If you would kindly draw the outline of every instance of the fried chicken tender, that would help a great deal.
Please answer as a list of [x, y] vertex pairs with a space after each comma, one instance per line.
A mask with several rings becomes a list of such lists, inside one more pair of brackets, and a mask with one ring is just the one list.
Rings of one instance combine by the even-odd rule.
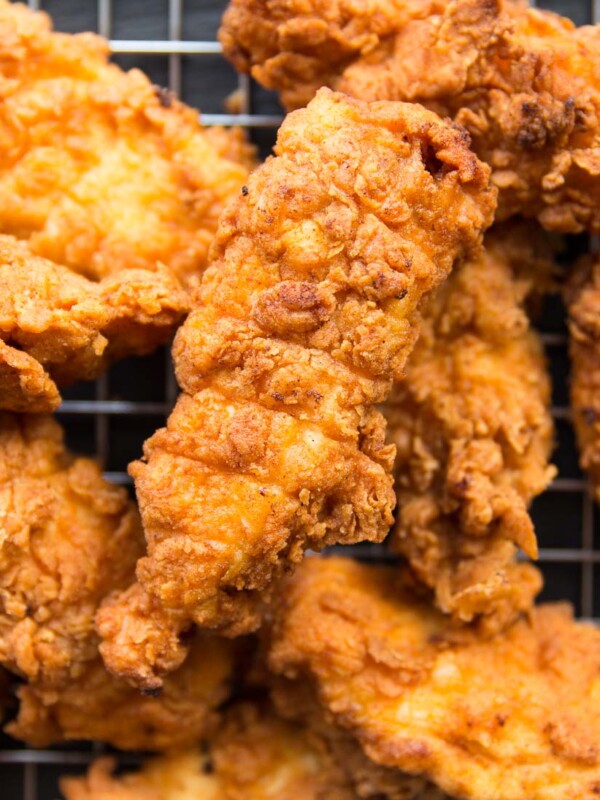
[[396, 385], [385, 410], [389, 438], [398, 448], [395, 466], [398, 511], [391, 546], [406, 558], [414, 575], [433, 591], [438, 608], [467, 622], [479, 616], [485, 628], [501, 627], [530, 606], [540, 587], [540, 574], [530, 565], [513, 563], [517, 546], [533, 559], [537, 556], [537, 543], [528, 503], [546, 488], [556, 471], [547, 464], [553, 444], [553, 427], [550, 411], [550, 383], [539, 335], [532, 330], [524, 306], [529, 296], [550, 282], [553, 265], [537, 231], [527, 226], [497, 229], [486, 236], [485, 251], [456, 269], [427, 308], [420, 338], [408, 363], [405, 379]]
[[9, 734], [37, 748], [72, 740], [96, 740], [105, 742], [124, 750], [171, 750], [191, 746], [214, 729], [219, 719], [217, 708], [228, 697], [235, 664], [232, 643], [225, 639], [197, 636], [191, 648], [190, 655], [183, 666], [165, 679], [162, 692], [157, 696], [145, 695], [107, 672], [99, 656], [86, 667], [84, 672], [59, 690], [34, 682], [17, 690], [20, 701], [18, 718], [5, 728]]
[[451, 796], [467, 800], [593, 800], [600, 790], [600, 632], [590, 625], [574, 623], [569, 605], [541, 605], [497, 637], [482, 638], [474, 626], [458, 626], [432, 607], [417, 600], [399, 585], [397, 569], [362, 565], [345, 559], [309, 558], [285, 584], [274, 612], [267, 665], [276, 673], [293, 680], [309, 680], [326, 712], [339, 726], [350, 732], [373, 762], [427, 779]]
[[64, 386], [79, 380], [90, 380], [101, 374], [111, 362], [129, 355], [145, 355], [169, 339], [189, 308], [189, 300], [176, 279], [166, 269], [153, 273], [142, 269], [122, 271], [95, 282], [62, 266], [32, 254], [27, 244], [9, 236], [0, 236], [0, 409], [18, 412], [46, 413], [55, 409], [61, 401], [58, 386]]
[[143, 535], [137, 510], [124, 489], [105, 482], [98, 465], [87, 458], [76, 458], [65, 449], [61, 428], [51, 417], [4, 415], [0, 415], [0, 484], [3, 535], [0, 550], [0, 663], [29, 681], [19, 691], [21, 703], [18, 719], [8, 727], [13, 735], [39, 747], [67, 739], [101, 739], [123, 748], [161, 749], [193, 744], [215, 724], [215, 709], [227, 696], [234, 665], [232, 645], [226, 641], [197, 637], [185, 666], [166, 681], [161, 697], [146, 697], [106, 671], [99, 655], [94, 616], [102, 598], [112, 590], [127, 586], [133, 579], [135, 563], [142, 550]]
[[86, 664], [97, 657], [97, 640], [94, 634], [94, 615], [102, 598], [112, 590], [128, 584], [141, 549], [142, 533], [138, 514], [125, 489], [106, 483], [97, 464], [89, 459], [75, 457], [65, 449], [62, 430], [53, 418], [45, 416], [20, 416], [4, 413], [0, 417], [0, 484], [2, 515], [2, 540], [0, 548], [0, 663], [23, 677], [44, 683], [47, 687], [60, 687], [79, 677]]
[[572, 421], [579, 445], [581, 466], [590, 476], [596, 500], [600, 503], [600, 257], [584, 257], [573, 271], [565, 288], [565, 302], [568, 308], [569, 348], [571, 360], [571, 397]]
[[130, 355], [144, 355], [169, 340], [191, 305], [181, 283], [191, 287], [202, 273], [219, 214], [226, 200], [238, 191], [251, 167], [252, 153], [239, 132], [203, 131], [196, 113], [155, 87], [139, 71], [125, 73], [107, 61], [107, 43], [90, 34], [74, 36], [52, 32], [47, 16], [16, 4], [0, 0], [0, 232], [13, 235], [0, 237], [0, 409], [18, 412], [49, 413], [60, 404], [59, 386], [97, 377], [111, 361]]
[[354, 787], [358, 797], [376, 800], [446, 800], [447, 796], [435, 786], [421, 777], [401, 773], [396, 769], [380, 765], [368, 758], [352, 734], [336, 725], [319, 703], [313, 688], [307, 681], [289, 680], [271, 675], [264, 680], [269, 689], [275, 710], [284, 718], [306, 727], [310, 734], [324, 742]]
[[323, 84], [363, 100], [399, 100], [420, 102], [466, 126], [472, 138], [474, 152], [492, 167], [494, 184], [499, 188], [498, 220], [518, 213], [537, 218], [545, 228], [567, 232], [600, 233], [600, 81], [600, 27], [575, 27], [568, 19], [509, 0], [379, 0], [360, 4], [347, 0], [232, 0], [219, 35], [225, 52], [238, 70], [250, 73], [265, 86], [278, 90], [287, 110], [304, 106]]
[[207, 264], [207, 253], [223, 205], [244, 183], [253, 157], [240, 132], [204, 132], [196, 112], [177, 101], [170, 93], [152, 86], [146, 76], [137, 70], [126, 72], [107, 62], [108, 42], [92, 34], [70, 35], [52, 32], [48, 16], [28, 10], [25, 6], [0, 0], [0, 231], [28, 241], [33, 252], [97, 281], [126, 269], [159, 270], [163, 265], [187, 284], [195, 282]]
[[112, 776], [113, 762], [103, 758], [93, 764], [85, 778], [62, 778], [61, 788], [67, 800], [324, 800], [356, 800], [357, 796], [324, 744], [298, 726], [280, 720], [271, 711], [252, 704], [245, 704], [233, 708], [218, 734], [205, 753], [198, 749], [180, 753], [147, 763], [140, 772], [117, 778]]
[[386, 399], [394, 375], [399, 378], [418, 334], [421, 300], [446, 277], [456, 259], [478, 244], [495, 208], [487, 171], [467, 149], [463, 132], [419, 107], [386, 103], [367, 105], [323, 89], [306, 109], [289, 116], [278, 133], [277, 155], [253, 173], [239, 199], [224, 211], [199, 297], [199, 305], [179, 331], [173, 350], [182, 394], [166, 426], [145, 443], [145, 460], [131, 464], [148, 545], [148, 556], [138, 561], [137, 576], [141, 586], [108, 603], [97, 616], [104, 658], [110, 670], [145, 688], [160, 686], [160, 674], [178, 665], [185, 652], [176, 632], [190, 621], [234, 636], [258, 627], [262, 602], [274, 581], [301, 559], [305, 548], [319, 549], [335, 542], [381, 541], [390, 527], [395, 499], [391, 479], [393, 448], [384, 445], [384, 418], [372, 406]]

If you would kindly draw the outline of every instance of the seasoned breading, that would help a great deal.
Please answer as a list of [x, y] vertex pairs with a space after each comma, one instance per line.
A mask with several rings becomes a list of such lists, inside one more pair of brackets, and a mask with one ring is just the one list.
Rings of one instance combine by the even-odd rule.
[[139, 516], [125, 489], [105, 482], [98, 464], [89, 459], [75, 457], [65, 449], [61, 427], [49, 416], [20, 416], [3, 413], [0, 417], [0, 485], [2, 516], [2, 539], [0, 547], [0, 663], [24, 677], [54, 688], [62, 686], [79, 677], [88, 663], [97, 657], [97, 640], [94, 634], [94, 614], [102, 598], [112, 590], [127, 585], [141, 550], [142, 535]]
[[107, 672], [99, 655], [94, 617], [101, 600], [112, 591], [126, 586], [133, 580], [135, 563], [142, 550], [143, 536], [138, 513], [124, 489], [107, 483], [95, 461], [73, 456], [65, 449], [61, 428], [50, 416], [20, 416], [0, 414], [0, 493], [2, 512], [2, 540], [0, 548], [0, 663], [28, 680], [18, 691], [21, 702], [18, 719], [9, 725], [10, 733], [38, 747], [69, 739], [99, 739], [127, 749], [164, 749], [191, 745], [214, 727], [217, 706], [227, 697], [235, 661], [231, 642], [199, 636], [192, 641], [190, 658], [182, 668], [166, 680], [161, 696], [145, 696]]
[[532, 293], [541, 292], [552, 276], [552, 261], [539, 232], [526, 225], [499, 228], [486, 235], [485, 251], [456, 269], [427, 308], [420, 338], [410, 358], [405, 379], [396, 385], [384, 412], [388, 422], [388, 437], [398, 447], [395, 468], [398, 511], [391, 546], [405, 557], [415, 577], [433, 590], [437, 607], [467, 622], [480, 616], [484, 628], [501, 627], [529, 608], [540, 587], [540, 574], [530, 565], [513, 563], [517, 546], [534, 559], [537, 555], [537, 541], [527, 505], [546, 488], [556, 471], [548, 463], [553, 441], [553, 426], [550, 411], [550, 383], [539, 337], [530, 326], [524, 305]]
[[565, 288], [565, 302], [568, 308], [569, 346], [571, 361], [571, 397], [572, 421], [578, 440], [581, 467], [590, 475], [596, 500], [600, 502], [600, 257], [584, 257], [573, 271]]
[[27, 244], [0, 234], [0, 409], [18, 412], [47, 413], [55, 409], [60, 402], [59, 386], [65, 386], [79, 380], [91, 380], [101, 374], [112, 361], [131, 355], [147, 354], [169, 339], [189, 308], [189, 299], [178, 282], [165, 268], [153, 273], [146, 270], [124, 270], [95, 282], [66, 268], [32, 254]]
[[61, 787], [66, 800], [323, 800], [356, 800], [357, 796], [324, 744], [297, 725], [292, 725], [276, 718], [273, 712], [255, 705], [245, 704], [233, 708], [221, 729], [204, 754], [201, 750], [180, 753], [147, 763], [140, 772], [118, 778], [112, 777], [113, 762], [106, 759], [96, 762], [85, 778], [62, 778]]
[[265, 86], [278, 90], [287, 109], [304, 106], [323, 84], [364, 100], [397, 100], [421, 102], [467, 127], [476, 153], [493, 168], [493, 181], [499, 189], [499, 220], [518, 213], [537, 218], [547, 228], [559, 231], [600, 233], [600, 118], [600, 27], [575, 28], [569, 19], [510, 0], [377, 0], [358, 4], [349, 0], [233, 0], [224, 17], [220, 37], [225, 52], [239, 70], [250, 73]]
[[18, 690], [20, 704], [18, 717], [6, 727], [7, 732], [31, 746], [42, 747], [70, 740], [93, 740], [105, 742], [124, 750], [174, 750], [191, 746], [215, 729], [219, 718], [217, 709], [229, 694], [235, 663], [232, 643], [224, 639], [197, 636], [192, 645], [189, 657], [181, 668], [165, 679], [162, 692], [156, 696], [145, 695], [107, 672], [99, 656], [86, 666], [80, 675], [58, 690], [34, 681]]
[[66, 800], [200, 800], [222, 800], [217, 779], [211, 771], [208, 759], [200, 752], [192, 750], [168, 756], [148, 763], [141, 772], [118, 777], [113, 775], [115, 764], [114, 759], [102, 758], [94, 762], [85, 777], [63, 777], [60, 783], [62, 793]]
[[274, 611], [268, 657], [269, 668], [291, 680], [309, 680], [329, 717], [355, 737], [367, 755], [378, 764], [428, 779], [450, 795], [465, 800], [592, 800], [600, 791], [600, 632], [591, 625], [575, 623], [568, 605], [541, 605], [495, 638], [482, 638], [476, 627], [458, 626], [428, 605], [417, 600], [401, 587], [396, 568], [362, 565], [346, 559], [309, 558], [286, 583]]
[[0, 1], [0, 231], [28, 240], [33, 252], [95, 280], [129, 269], [158, 270], [162, 264], [186, 283], [195, 282], [207, 263], [207, 254], [223, 204], [240, 190], [252, 162], [252, 150], [245, 144], [239, 131], [205, 134], [196, 112], [176, 100], [170, 93], [156, 87], [138, 70], [126, 72], [107, 62], [108, 42], [91, 34], [70, 35], [52, 32], [48, 16], [4, 0]]
[[92, 34], [70, 35], [52, 32], [48, 17], [18, 4], [0, 0], [0, 233], [0, 257], [0, 410], [48, 414], [60, 404], [59, 386], [95, 378], [113, 361], [129, 355], [144, 355], [169, 340], [191, 305], [183, 284], [191, 289], [202, 273], [219, 214], [226, 200], [240, 190], [252, 163], [252, 152], [239, 132], [204, 131], [194, 110], [186, 108], [167, 92], [157, 89], [138, 71], [125, 72], [107, 62], [108, 44]]
[[[467, 149], [463, 132], [417, 106], [384, 103], [365, 105], [324, 89], [306, 109], [289, 116], [279, 131], [276, 155], [250, 177], [247, 188], [223, 214], [196, 308], [181, 329], [173, 346], [178, 379], [184, 391], [166, 426], [145, 443], [145, 460], [131, 465], [148, 544], [148, 556], [138, 561], [137, 578], [149, 597], [143, 614], [139, 589], [101, 609], [98, 619], [103, 655], [110, 670], [145, 688], [160, 686], [160, 674], [180, 661], [183, 647], [176, 633], [190, 621], [234, 635], [257, 628], [261, 604], [274, 581], [301, 559], [305, 548], [319, 549], [335, 542], [380, 541], [389, 530], [394, 502], [391, 475], [393, 448], [384, 445], [384, 421], [373, 405], [386, 399], [394, 375], [399, 378], [418, 334], [421, 302], [447, 275], [455, 260], [477, 246], [494, 210], [494, 192], [488, 188], [488, 172]], [[165, 636], [164, 625], [174, 626], [173, 636]]]
[[393, 768], [382, 766], [368, 758], [353, 735], [335, 724], [331, 717], [318, 701], [314, 689], [308, 681], [288, 680], [282, 677], [267, 674], [262, 681], [270, 687], [270, 694], [275, 708], [282, 716], [298, 725], [303, 725], [311, 734], [325, 743], [336, 761], [354, 787], [358, 797], [376, 800], [446, 800], [447, 795], [422, 777], [410, 775]]

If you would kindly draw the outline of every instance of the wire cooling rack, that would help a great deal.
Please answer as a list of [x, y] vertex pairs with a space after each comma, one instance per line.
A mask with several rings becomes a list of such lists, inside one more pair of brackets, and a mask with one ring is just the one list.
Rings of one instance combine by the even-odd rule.
[[[244, 76], [237, 76], [223, 57], [215, 34], [227, 0], [29, 0], [30, 7], [51, 13], [56, 29], [71, 32], [93, 30], [110, 39], [115, 58], [124, 68], [141, 67], [156, 84], [167, 85], [191, 105], [202, 108], [204, 124], [243, 125], [265, 155], [272, 145], [282, 113], [275, 98]], [[580, 616], [600, 619], [600, 511], [594, 507], [586, 482], [578, 467], [568, 406], [568, 366], [564, 312], [557, 298], [550, 299], [540, 324], [553, 375], [553, 413], [558, 441], [554, 458], [560, 474], [547, 492], [534, 503], [533, 514], [541, 547], [540, 564], [546, 579], [543, 598], [571, 600]], [[166, 349], [144, 359], [132, 359], [116, 365], [95, 384], [81, 384], [65, 393], [65, 399], [58, 412], [72, 450], [100, 456], [109, 480], [131, 486], [125, 465], [140, 454], [142, 441], [164, 422], [178, 392]], [[95, 744], [75, 745], [42, 751], [28, 750], [7, 737], [0, 738], [0, 800], [59, 800], [58, 775], [81, 771], [104, 747]], [[570, 16], [578, 25], [600, 20], [600, 0], [547, 0], [537, 4]], [[224, 114], [224, 99], [237, 88], [240, 114]], [[380, 549], [358, 545], [353, 550], [362, 557], [381, 556]], [[579, 236], [569, 244], [573, 254], [589, 248], [591, 243]], [[136, 760], [130, 755], [120, 759], [124, 765]]]

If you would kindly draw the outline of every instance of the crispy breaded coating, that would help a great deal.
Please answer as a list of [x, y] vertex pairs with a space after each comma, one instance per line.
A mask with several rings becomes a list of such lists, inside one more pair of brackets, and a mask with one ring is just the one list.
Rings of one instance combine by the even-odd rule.
[[65, 386], [79, 380], [91, 380], [101, 374], [112, 361], [131, 355], [147, 354], [169, 339], [189, 308], [189, 299], [177, 280], [165, 268], [153, 273], [141, 269], [121, 271], [97, 281], [93, 281], [62, 266], [32, 254], [27, 244], [0, 234], [0, 409], [18, 412], [46, 413], [55, 409], [61, 401], [58, 386]]
[[444, 800], [448, 797], [435, 786], [420, 776], [409, 775], [393, 768], [383, 766], [369, 759], [353, 735], [335, 724], [326, 710], [320, 705], [313, 688], [308, 681], [290, 680], [270, 674], [262, 681], [269, 686], [271, 698], [276, 711], [284, 718], [306, 727], [310, 734], [324, 742], [336, 761], [354, 787], [358, 797], [376, 800]]
[[20, 704], [18, 717], [6, 727], [7, 732], [31, 746], [42, 747], [70, 740], [93, 740], [105, 742], [124, 750], [172, 750], [191, 746], [214, 729], [219, 719], [217, 708], [228, 697], [235, 663], [232, 643], [226, 639], [198, 636], [192, 645], [189, 657], [181, 668], [166, 678], [162, 691], [156, 695], [144, 694], [107, 672], [99, 656], [89, 664], [80, 675], [58, 690], [35, 681], [18, 689]]
[[306, 109], [289, 116], [279, 131], [276, 156], [252, 174], [244, 192], [223, 214], [196, 308], [180, 331], [173, 347], [178, 379], [183, 392], [167, 424], [144, 445], [145, 460], [131, 464], [148, 544], [148, 556], [138, 561], [137, 578], [151, 600], [143, 614], [138, 590], [103, 608], [98, 617], [103, 656], [110, 670], [143, 687], [160, 686], [160, 674], [181, 660], [182, 644], [163, 633], [170, 614], [176, 631], [189, 621], [233, 635], [257, 628], [261, 603], [274, 581], [301, 559], [305, 548], [319, 549], [336, 542], [381, 541], [393, 520], [392, 448], [384, 445], [384, 418], [372, 406], [386, 399], [393, 376], [399, 377], [418, 334], [421, 302], [447, 275], [455, 260], [477, 245], [494, 209], [494, 192], [488, 187], [488, 172], [467, 149], [463, 132], [419, 107], [386, 103], [367, 105], [323, 89]]
[[125, 489], [109, 484], [102, 476], [99, 466], [88, 458], [76, 458], [66, 450], [61, 429], [53, 418], [45, 416], [20, 416], [3, 413], [0, 417], [0, 488], [2, 515], [0, 553], [0, 663], [16, 673], [51, 688], [61, 687], [80, 676], [89, 662], [97, 658], [97, 640], [94, 634], [94, 614], [102, 598], [112, 590], [128, 585], [143, 541], [139, 516]]
[[233, 707], [229, 712], [210, 749], [210, 757], [222, 786], [222, 794], [229, 800], [250, 800], [254, 797], [277, 800], [326, 800], [353, 800], [356, 796], [341, 766], [337, 764], [325, 743], [318, 736], [313, 736], [300, 725], [292, 725], [278, 718], [270, 707], [255, 703], [245, 703]]
[[167, 756], [147, 763], [141, 772], [118, 777], [112, 775], [116, 764], [112, 758], [101, 758], [93, 763], [85, 777], [63, 777], [60, 782], [61, 793], [66, 800], [200, 800], [222, 800], [217, 779], [211, 771], [207, 757], [200, 751], [191, 750]]
[[92, 34], [71, 35], [52, 33], [48, 17], [17, 4], [0, 0], [0, 230], [0, 240], [0, 410], [48, 414], [60, 404], [59, 386], [97, 377], [112, 361], [130, 355], [144, 355], [169, 340], [191, 304], [181, 285], [193, 286], [202, 273], [219, 214], [226, 200], [240, 189], [252, 164], [252, 152], [239, 132], [203, 131], [196, 113], [154, 86], [138, 70], [126, 73], [107, 62], [107, 43]]
[[309, 558], [286, 583], [274, 612], [267, 665], [277, 674], [311, 683], [324, 709], [339, 726], [352, 733], [367, 755], [378, 764], [428, 779], [451, 796], [467, 800], [592, 800], [600, 791], [600, 632], [592, 626], [574, 623], [569, 605], [541, 605], [497, 637], [482, 638], [475, 627], [456, 626], [451, 619], [411, 596], [399, 585], [397, 569], [362, 565], [345, 559]]
[[62, 430], [52, 417], [20, 416], [0, 414], [0, 492], [2, 512], [2, 542], [0, 548], [0, 663], [28, 680], [18, 691], [21, 702], [18, 719], [9, 725], [10, 733], [38, 747], [70, 739], [98, 739], [126, 749], [162, 749], [192, 745], [215, 726], [217, 706], [227, 697], [235, 661], [231, 642], [199, 636], [192, 640], [190, 655], [185, 665], [166, 680], [161, 696], [146, 696], [107, 672], [99, 655], [94, 617], [101, 600], [111, 591], [127, 586], [133, 580], [135, 563], [142, 550], [143, 535], [137, 510], [124, 489], [107, 483], [95, 461], [73, 456], [64, 447]]
[[596, 25], [577, 28], [567, 19], [508, 0], [381, 0], [359, 4], [348, 0], [233, 0], [224, 17], [220, 37], [226, 54], [240, 71], [250, 73], [266, 87], [277, 89], [288, 110], [305, 105], [323, 84], [364, 100], [399, 100], [420, 102], [464, 125], [472, 136], [474, 152], [493, 168], [492, 180], [499, 189], [499, 220], [518, 213], [537, 218], [544, 227], [559, 231], [600, 233], [600, 127], [598, 121], [600, 114], [600, 30]]
[[239, 132], [204, 133], [196, 112], [177, 101], [170, 93], [156, 87], [138, 70], [126, 72], [107, 62], [108, 42], [91, 34], [70, 35], [52, 32], [47, 15], [1, 0], [0, 7], [0, 231], [28, 240], [33, 252], [95, 280], [129, 269], [157, 270], [163, 265], [187, 284], [196, 280], [206, 266], [207, 254], [223, 204], [242, 187], [252, 161], [252, 153]]
[[564, 293], [568, 314], [569, 340], [569, 350], [571, 361], [571, 374], [570, 397], [573, 423], [579, 446], [581, 467], [589, 474], [596, 500], [600, 503], [600, 256], [591, 256], [583, 258], [572, 272]]
[[550, 281], [553, 263], [538, 231], [527, 226], [500, 227], [487, 235], [484, 251], [455, 270], [426, 310], [420, 338], [408, 362], [405, 379], [395, 386], [384, 412], [388, 422], [388, 437], [397, 447], [395, 468], [398, 508], [391, 546], [406, 558], [414, 576], [432, 590], [439, 609], [467, 622], [480, 616], [484, 628], [502, 627], [530, 606], [542, 583], [538, 571], [529, 565], [513, 563], [517, 547], [534, 559], [537, 555], [537, 541], [527, 505], [546, 488], [556, 472], [548, 463], [553, 443], [553, 427], [550, 411], [550, 383], [540, 338], [530, 326], [525, 306], [528, 297]]
[[223, 725], [205, 753], [199, 750], [180, 753], [147, 763], [140, 772], [116, 778], [111, 775], [114, 764], [108, 759], [96, 761], [85, 778], [62, 778], [61, 788], [67, 800], [352, 800], [358, 797], [322, 741], [310, 736], [302, 727], [279, 720], [270, 710], [253, 704], [242, 704], [231, 709]]

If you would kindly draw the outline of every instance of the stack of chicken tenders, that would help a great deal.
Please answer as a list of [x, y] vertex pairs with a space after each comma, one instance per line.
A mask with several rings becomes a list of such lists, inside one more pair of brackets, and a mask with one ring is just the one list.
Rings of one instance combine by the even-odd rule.
[[[600, 630], [575, 619], [569, 604], [535, 604], [542, 584], [529, 505], [554, 479], [550, 381], [535, 318], [546, 295], [560, 287], [556, 256], [560, 233], [600, 234], [600, 27], [582, 27], [516, 0], [232, 0], [219, 31], [224, 52], [237, 69], [278, 92], [287, 113], [273, 155], [260, 165], [241, 131], [202, 127], [198, 114], [136, 70], [125, 72], [108, 61], [108, 44], [93, 34], [55, 34], [46, 15], [0, 0], [0, 664], [14, 676], [19, 708], [5, 727], [10, 735], [38, 748], [71, 740], [97, 740], [124, 750], [158, 751], [136, 770], [116, 775], [114, 759], [98, 759], [84, 776], [63, 777], [63, 800], [593, 800], [600, 797]], [[181, 393], [165, 427], [155, 432], [130, 468], [138, 503], [105, 479], [97, 462], [69, 453], [54, 412], [63, 386], [97, 377], [119, 358], [150, 353], [174, 336], [173, 358]], [[561, 286], [569, 316], [572, 412], [582, 460], [600, 501], [600, 262], [588, 257], [571, 266]], [[349, 551], [315, 557], [324, 547], [382, 541], [394, 558], [361, 564]]]

